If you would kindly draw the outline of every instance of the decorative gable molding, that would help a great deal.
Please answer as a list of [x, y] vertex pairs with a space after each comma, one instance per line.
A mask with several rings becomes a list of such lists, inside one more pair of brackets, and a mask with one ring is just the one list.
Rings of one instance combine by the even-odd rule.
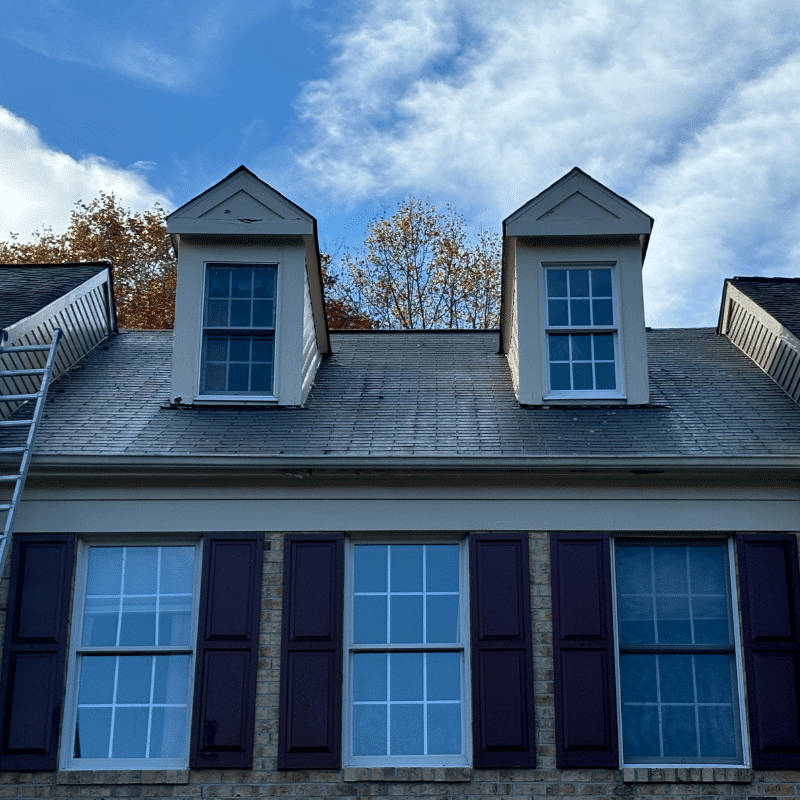
[[[796, 402], [800, 405], [800, 338], [746, 293], [748, 284], [757, 282], [768, 283], [778, 283], [781, 279], [739, 278], [725, 281], [718, 329], [718, 333], [724, 335], [768, 375]], [[800, 280], [784, 279], [796, 289], [800, 284]]]
[[[302, 405], [312, 384], [322, 355], [330, 352], [321, 273], [316, 219], [242, 166], [220, 182], [172, 213], [166, 221], [178, 255], [178, 275], [171, 398], [174, 404], [218, 403], [269, 403], [292, 406]], [[272, 388], [269, 393], [227, 391], [214, 394], [202, 389], [201, 380], [207, 264], [242, 267], [267, 265], [277, 275], [272, 330]]]
[[[504, 222], [501, 315], [501, 349], [507, 356], [517, 397], [522, 405], [561, 404], [647, 404], [649, 395], [641, 270], [653, 223], [651, 217], [576, 167], [569, 173], [510, 215]], [[595, 324], [594, 311], [590, 322], [556, 321], [550, 319], [547, 270], [581, 272], [592, 279], [602, 273], [606, 303], [602, 324]], [[588, 333], [606, 352], [580, 368], [594, 371], [592, 388], [557, 385], [551, 368], [552, 346], [570, 341]], [[564, 376], [576, 368], [572, 355], [559, 368]], [[572, 308], [570, 289], [561, 306]], [[606, 370], [605, 380], [599, 379], [600, 370]], [[614, 378], [607, 377], [613, 363]], [[611, 301], [613, 314], [606, 309]]]

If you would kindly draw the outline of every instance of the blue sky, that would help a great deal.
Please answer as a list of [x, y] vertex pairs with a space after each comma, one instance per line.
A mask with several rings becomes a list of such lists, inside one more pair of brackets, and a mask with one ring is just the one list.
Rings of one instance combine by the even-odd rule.
[[13, 230], [24, 237], [43, 226], [65, 230], [74, 201], [112, 190], [129, 208], [177, 207], [243, 164], [317, 217], [323, 249], [361, 241], [367, 220], [410, 194], [453, 206], [475, 227], [499, 228], [504, 217], [576, 165], [657, 219], [644, 271], [647, 323], [654, 326], [715, 325], [723, 278], [735, 275], [800, 276], [800, 5], [794, 0], [672, 0], [662, 4], [631, 0], [282, 0], [175, 0], [167, 6], [147, 0], [131, 4], [92, 0], [0, 0], [0, 237]]

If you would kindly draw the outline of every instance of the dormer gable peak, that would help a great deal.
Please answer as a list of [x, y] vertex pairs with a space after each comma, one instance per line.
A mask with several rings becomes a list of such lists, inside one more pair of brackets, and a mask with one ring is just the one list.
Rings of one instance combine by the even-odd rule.
[[256, 176], [245, 167], [241, 166], [217, 184], [199, 195], [169, 215], [167, 219], [168, 231], [173, 235], [223, 235], [227, 234], [268, 235], [313, 235], [315, 226], [315, 218]]
[[591, 236], [649, 236], [654, 219], [576, 167], [567, 174], [519, 208], [504, 221], [505, 236], [528, 237]]

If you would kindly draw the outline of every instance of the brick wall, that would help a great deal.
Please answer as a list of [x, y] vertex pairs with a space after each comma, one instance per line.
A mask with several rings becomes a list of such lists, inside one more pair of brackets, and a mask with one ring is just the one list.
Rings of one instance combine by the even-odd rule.
[[[87, 798], [91, 800], [118, 798], [246, 798], [257, 797], [418, 798], [478, 797], [483, 798], [572, 796], [584, 798], [637, 797], [769, 798], [800, 796], [800, 758], [797, 772], [756, 772], [734, 769], [697, 769], [555, 770], [552, 645], [548, 534], [531, 533], [531, 593], [538, 760], [538, 770], [412, 769], [408, 768], [281, 772], [275, 770], [278, 735], [279, 672], [281, 611], [282, 535], [268, 534], [269, 549], [265, 552], [255, 736], [254, 769], [246, 771], [185, 770], [163, 771], [107, 771], [0, 773], [0, 798]], [[0, 584], [2, 595], [0, 626], [4, 621], [7, 575]]]

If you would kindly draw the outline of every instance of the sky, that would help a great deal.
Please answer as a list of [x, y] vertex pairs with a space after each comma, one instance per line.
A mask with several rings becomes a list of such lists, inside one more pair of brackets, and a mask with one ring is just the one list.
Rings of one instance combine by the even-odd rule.
[[789, 0], [396, 0], [175, 0], [168, 4], [142, 0], [132, 4], [97, 0], [0, 0], [0, 237], [28, 239], [35, 230], [65, 231], [73, 204], [110, 191], [129, 209], [177, 208], [243, 164], [318, 219], [321, 249], [336, 253], [363, 241], [366, 222], [410, 196], [457, 209], [473, 229], [501, 230], [502, 220], [576, 165], [656, 219], [643, 273], [647, 324], [654, 327], [715, 326], [724, 279], [735, 275], [800, 276], [800, 2]]

